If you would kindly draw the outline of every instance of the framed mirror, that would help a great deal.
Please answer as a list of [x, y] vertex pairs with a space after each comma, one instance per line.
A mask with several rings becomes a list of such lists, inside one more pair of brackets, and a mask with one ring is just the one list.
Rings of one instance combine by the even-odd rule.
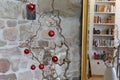
[[87, 59], [87, 75], [90, 80], [92, 79], [99, 80], [118, 80], [119, 76], [119, 56], [119, 36], [119, 18], [119, 5], [120, 1], [118, 0], [89, 0], [88, 5], [88, 29], [87, 47], [87, 56], [89, 56], [85, 59]]

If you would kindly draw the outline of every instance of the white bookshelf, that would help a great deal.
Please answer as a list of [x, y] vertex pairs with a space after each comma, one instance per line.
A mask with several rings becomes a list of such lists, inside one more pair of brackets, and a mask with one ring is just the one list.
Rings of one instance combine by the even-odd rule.
[[[101, 54], [100, 52], [104, 51], [105, 50], [113, 50], [112, 54], [113, 53], [114, 54], [115, 41], [114, 37], [115, 38], [114, 32], [111, 31], [114, 30], [116, 25], [115, 20], [116, 8], [115, 10], [116, 1], [100, 0], [94, 0], [94, 3], [93, 0], [90, 1], [92, 1], [90, 7], [91, 9], [89, 11], [90, 18], [89, 25], [89, 53], [91, 53], [91, 57], [95, 56], [94, 55], [94, 51], [95, 52], [99, 54]], [[99, 67], [102, 68], [103, 72], [99, 73], [100, 75], [104, 75], [104, 71], [106, 69], [102, 67], [106, 65], [102, 64], [104, 65], [101, 64]], [[101, 61], [103, 63], [105, 63], [100, 60], [102, 59], [95, 59], [91, 58], [92, 62], [97, 61]], [[98, 64], [96, 63], [91, 64], [94, 66], [97, 66], [96, 69], [97, 67], [98, 69]], [[95, 74], [99, 74], [93, 70], [95, 69], [92, 69], [92, 73]], [[96, 30], [96, 33], [93, 31]]]

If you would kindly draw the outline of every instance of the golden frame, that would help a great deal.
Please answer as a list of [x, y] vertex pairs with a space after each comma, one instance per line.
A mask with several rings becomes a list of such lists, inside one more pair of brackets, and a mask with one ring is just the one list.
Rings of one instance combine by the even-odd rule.
[[81, 44], [82, 42], [81, 54], [80, 52], [81, 56], [80, 54], [81, 62], [80, 60], [81, 64], [80, 67], [81, 67], [80, 71], [82, 72], [80, 72], [81, 76], [81, 80], [87, 80], [87, 34], [88, 30], [87, 32], [88, 28], [87, 30], [88, 25], [87, 27], [88, 21], [88, 0], [83, 0], [82, 5], [82, 35]]

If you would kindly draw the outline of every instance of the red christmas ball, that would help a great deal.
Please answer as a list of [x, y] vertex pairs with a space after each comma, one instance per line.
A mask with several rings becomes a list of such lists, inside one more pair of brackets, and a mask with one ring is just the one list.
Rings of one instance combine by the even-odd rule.
[[54, 31], [52, 30], [51, 29], [48, 33], [49, 36], [52, 37], [55, 35]]
[[97, 64], [100, 64], [100, 62], [97, 62]]
[[111, 39], [114, 40], [114, 37]]
[[111, 63], [113, 62], [109, 60], [109, 63]]
[[25, 49], [24, 52], [25, 54], [29, 54], [29, 49]]
[[105, 53], [105, 51], [102, 52]]
[[115, 49], [117, 49], [117, 47], [112, 47]]
[[27, 6], [29, 10], [33, 11], [35, 8], [35, 6], [32, 2], [27, 5]]
[[57, 62], [58, 61], [58, 57], [57, 56], [53, 56], [52, 59], [53, 62]]
[[44, 69], [44, 64], [40, 64], [39, 67], [39, 69]]
[[96, 52], [94, 52], [94, 55], [96, 55]]
[[37, 69], [36, 68], [36, 67], [33, 63], [31, 66], [32, 71], [33, 70]]

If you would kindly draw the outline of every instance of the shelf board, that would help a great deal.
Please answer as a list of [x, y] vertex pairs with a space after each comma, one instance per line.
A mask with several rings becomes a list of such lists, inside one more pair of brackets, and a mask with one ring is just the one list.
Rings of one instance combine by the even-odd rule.
[[111, 24], [111, 26], [116, 24], [115, 23], [94, 23], [94, 25], [106, 25], [104, 26], [109, 25], [110, 26]]
[[93, 48], [113, 48], [114, 50], [114, 46], [100, 46], [94, 47], [93, 45]]
[[115, 12], [93, 12], [96, 14], [115, 14]]
[[95, 3], [115, 3], [117, 1], [95, 1]]
[[103, 34], [93, 34], [94, 37], [113, 37], [115, 35], [111, 35]]

